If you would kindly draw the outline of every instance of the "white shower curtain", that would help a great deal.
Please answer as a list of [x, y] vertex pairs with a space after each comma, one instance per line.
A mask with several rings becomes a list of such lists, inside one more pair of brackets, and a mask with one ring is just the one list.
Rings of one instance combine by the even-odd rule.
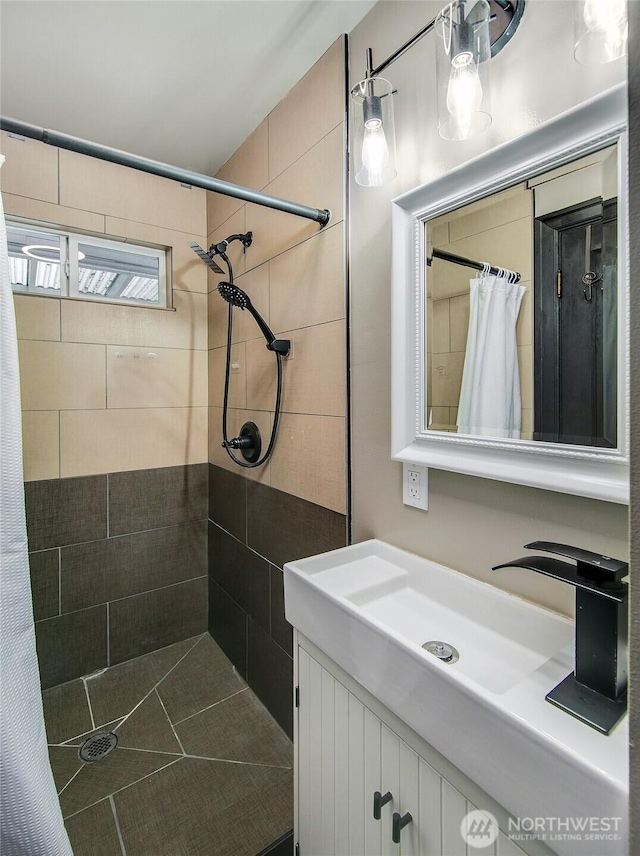
[[[40, 689], [29, 573], [23, 483], [20, 393], [15, 320], [8, 261], [6, 227], [0, 198], [0, 549], [0, 851], [3, 856], [72, 856], [49, 763]], [[5, 160], [0, 154], [0, 168]]]
[[470, 281], [470, 318], [457, 421], [459, 433], [500, 438], [520, 438], [521, 424], [521, 399], [516, 336], [516, 324], [525, 288], [509, 281], [507, 276], [483, 275]]

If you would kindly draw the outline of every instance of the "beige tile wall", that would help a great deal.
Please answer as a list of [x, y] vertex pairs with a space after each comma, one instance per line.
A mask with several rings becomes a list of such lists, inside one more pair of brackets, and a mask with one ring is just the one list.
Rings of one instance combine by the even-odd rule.
[[206, 246], [206, 192], [67, 152], [29, 140], [20, 141], [2, 133], [0, 143], [7, 160], [1, 172], [4, 205], [7, 214], [70, 228], [165, 246], [171, 250], [173, 309], [165, 310], [78, 300], [15, 295], [21, 376], [25, 480], [35, 480], [202, 462], [207, 460], [208, 367], [207, 362], [207, 270], [187, 246], [192, 239]]
[[[533, 405], [533, 305], [531, 297], [532, 259], [532, 194], [522, 185], [503, 192], [496, 197], [466, 206], [459, 211], [438, 218], [428, 224], [428, 253], [434, 247], [471, 259], [490, 262], [519, 272], [525, 291], [516, 327], [522, 402], [522, 439], [532, 439]], [[473, 273], [470, 269], [435, 259], [428, 273], [428, 303], [429, 323], [428, 350], [431, 367], [428, 394], [432, 430], [455, 431], [469, 319], [469, 281]]]
[[[209, 461], [341, 513], [346, 511], [346, 369], [344, 179], [344, 44], [340, 38], [239, 148], [219, 172], [217, 177], [319, 208], [331, 208], [331, 223], [321, 231], [316, 223], [251, 204], [208, 193], [208, 245], [235, 233], [252, 230], [255, 238], [245, 254], [239, 244], [229, 247], [237, 285], [244, 289], [277, 336], [293, 340], [293, 355], [283, 363], [283, 408], [278, 438], [272, 460], [259, 470], [241, 469], [232, 462], [222, 447], [222, 403], [228, 308], [214, 289], [221, 278], [209, 273]], [[267, 444], [273, 417], [276, 388], [275, 356], [266, 349], [261, 333], [247, 312], [235, 311], [228, 425], [228, 436], [236, 436], [244, 421], [255, 421]]]

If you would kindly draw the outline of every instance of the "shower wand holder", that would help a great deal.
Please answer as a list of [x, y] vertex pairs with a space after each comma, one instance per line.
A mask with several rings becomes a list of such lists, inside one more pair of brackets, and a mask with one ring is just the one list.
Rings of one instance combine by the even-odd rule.
[[267, 344], [267, 349], [272, 351], [286, 358], [289, 354], [291, 349], [291, 340], [284, 340], [274, 339], [273, 341]]

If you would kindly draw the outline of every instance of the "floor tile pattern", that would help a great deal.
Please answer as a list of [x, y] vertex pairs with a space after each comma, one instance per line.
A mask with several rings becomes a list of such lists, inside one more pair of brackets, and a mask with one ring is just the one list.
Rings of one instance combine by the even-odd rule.
[[[293, 825], [292, 744], [208, 633], [204, 634], [77, 680], [44, 691], [43, 698], [51, 764], [63, 813], [75, 856], [255, 856], [286, 835]], [[113, 730], [119, 737], [118, 747], [109, 755], [90, 764], [78, 759], [78, 747], [87, 736], [101, 730]]]

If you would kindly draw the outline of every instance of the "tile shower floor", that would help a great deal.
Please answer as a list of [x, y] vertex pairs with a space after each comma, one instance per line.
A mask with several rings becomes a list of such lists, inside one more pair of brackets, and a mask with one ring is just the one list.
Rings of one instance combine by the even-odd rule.
[[[63, 814], [75, 856], [256, 856], [291, 829], [293, 809], [292, 745], [208, 633], [43, 692], [43, 700], [51, 764]], [[105, 729], [118, 735], [118, 747], [101, 759], [88, 764], [80, 760], [77, 751], [87, 736]]]

